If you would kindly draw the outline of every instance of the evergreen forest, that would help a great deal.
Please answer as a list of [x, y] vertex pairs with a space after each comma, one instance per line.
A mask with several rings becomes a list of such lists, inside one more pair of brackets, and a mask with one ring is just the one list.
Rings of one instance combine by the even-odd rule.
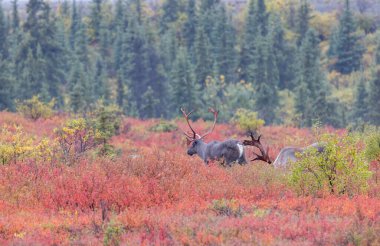
[[[338, 7], [323, 12], [318, 10], [313, 3], [306, 0], [267, 0], [235, 1], [205, 0], [174, 0], [154, 1], [132, 0], [93, 0], [89, 1], [71, 0], [55, 1], [31, 0], [23, 4], [13, 0], [9, 3], [0, 3], [0, 110], [16, 111], [16, 102], [29, 99], [38, 94], [41, 101], [49, 102], [54, 98], [56, 111], [83, 114], [92, 111], [97, 101], [101, 100], [107, 104], [116, 104], [125, 115], [142, 119], [155, 118], [174, 118], [180, 116], [180, 106], [189, 109], [206, 109], [212, 106], [220, 110], [220, 121], [229, 122], [239, 108], [254, 112], [268, 124], [280, 124], [307, 128], [317, 123], [337, 127], [359, 126], [365, 124], [380, 125], [380, 30], [380, 18], [366, 9], [359, 8], [363, 2], [371, 4], [369, 0], [341, 0]], [[211, 118], [205, 110], [197, 110], [194, 117]]]

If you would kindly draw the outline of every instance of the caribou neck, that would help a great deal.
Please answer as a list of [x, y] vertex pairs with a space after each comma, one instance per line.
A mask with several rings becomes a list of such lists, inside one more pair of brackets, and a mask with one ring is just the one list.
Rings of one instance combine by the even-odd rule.
[[202, 140], [201, 139], [198, 143], [197, 149], [197, 153], [200, 158], [206, 162], [207, 162], [206, 150], [207, 148], [207, 143], [206, 143]]

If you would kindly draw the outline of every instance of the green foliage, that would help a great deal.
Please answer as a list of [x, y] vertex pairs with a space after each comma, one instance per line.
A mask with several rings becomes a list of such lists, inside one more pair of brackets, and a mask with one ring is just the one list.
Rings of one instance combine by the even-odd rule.
[[365, 143], [366, 141], [365, 155], [368, 161], [376, 161], [380, 162], [380, 131], [378, 130], [371, 130], [367, 135], [366, 139]]
[[119, 133], [121, 121], [121, 111], [115, 104], [109, 105], [105, 105], [103, 101], [98, 101], [96, 108], [93, 113], [92, 124], [97, 133], [97, 139], [102, 145], [102, 149], [100, 150], [100, 154], [107, 155], [112, 148], [109, 146], [108, 142], [111, 137]]
[[321, 137], [320, 141], [324, 143], [324, 150], [320, 154], [315, 147], [309, 149], [299, 156], [299, 160], [293, 165], [289, 178], [290, 184], [299, 194], [308, 195], [315, 195], [322, 191], [337, 194], [346, 194], [351, 195], [364, 193], [368, 187], [367, 181], [371, 176], [368, 164], [365, 159], [364, 152], [359, 149], [359, 139], [352, 135], [339, 136], [334, 134], [328, 135], [326, 134]]
[[54, 113], [53, 109], [55, 104], [55, 100], [53, 98], [50, 102], [46, 103], [45, 103], [41, 101], [39, 96], [37, 95], [30, 98], [32, 99], [25, 100], [21, 102], [20, 101], [16, 101], [16, 107], [17, 111], [23, 115], [23, 116], [31, 119], [35, 121], [39, 119], [40, 118], [47, 118], [51, 117]]
[[379, 102], [380, 94], [380, 67], [378, 67], [373, 74], [373, 77], [371, 81], [370, 80], [368, 95], [368, 107], [369, 107], [368, 111], [368, 116], [371, 123], [375, 125], [380, 125], [380, 106]]
[[154, 132], [171, 132], [177, 130], [178, 128], [175, 124], [169, 121], [167, 121], [161, 120], [160, 122], [156, 124], [149, 128], [149, 131]]
[[116, 246], [120, 245], [120, 243], [121, 237], [125, 230], [124, 231], [124, 227], [122, 224], [111, 220], [109, 224], [107, 226], [104, 233], [103, 244], [106, 246]]
[[349, 1], [350, 0], [346, 0], [345, 7], [342, 14], [340, 18], [339, 27], [337, 37], [337, 42], [336, 51], [337, 61], [335, 64], [334, 68], [341, 73], [348, 74], [359, 69], [361, 64], [361, 60], [363, 53], [363, 48], [359, 42], [359, 37], [355, 33], [357, 28], [355, 23], [353, 14], [350, 8]]
[[237, 217], [242, 217], [243, 213], [242, 207], [239, 205], [238, 201], [234, 200], [235, 199], [230, 200], [224, 199], [221, 199], [217, 200], [213, 200], [212, 202], [211, 209], [217, 213], [219, 215]]
[[71, 165], [80, 157], [87, 151], [94, 148], [98, 144], [98, 140], [102, 137], [100, 132], [92, 126], [90, 122], [82, 117], [77, 119], [71, 119], [65, 122], [63, 126], [59, 128], [53, 129], [56, 136], [56, 140], [60, 147], [63, 159], [66, 164]]
[[253, 112], [246, 109], [238, 109], [235, 114], [231, 121], [235, 124], [242, 130], [248, 132], [255, 132], [266, 123], [264, 120], [258, 118], [258, 114], [257, 112]]

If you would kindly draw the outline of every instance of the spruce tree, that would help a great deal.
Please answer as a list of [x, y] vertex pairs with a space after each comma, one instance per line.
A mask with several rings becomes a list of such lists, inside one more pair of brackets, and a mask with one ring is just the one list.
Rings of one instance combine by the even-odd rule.
[[141, 108], [142, 102], [142, 96], [145, 91], [146, 93], [148, 77], [147, 72], [147, 55], [147, 42], [146, 31], [144, 26], [138, 23], [137, 18], [131, 17], [129, 21], [128, 20], [129, 25], [127, 29], [123, 51], [126, 55], [126, 63], [123, 68], [123, 76], [127, 81], [127, 85], [130, 91], [128, 101], [134, 102], [138, 114]]
[[160, 102], [160, 101], [156, 96], [151, 86], [148, 86], [146, 91], [142, 96], [142, 105], [140, 110], [140, 114], [142, 118], [151, 118], [156, 117], [156, 110], [157, 106]]
[[163, 11], [163, 14], [161, 18], [160, 29], [161, 33], [163, 33], [168, 30], [169, 26], [177, 20], [179, 12], [179, 2], [176, 0], [165, 0], [165, 1], [162, 7]]
[[300, 46], [307, 33], [309, 29], [309, 22], [311, 18], [310, 13], [310, 7], [308, 1], [309, 0], [301, 0], [301, 1], [297, 14], [297, 20], [296, 31], [298, 35], [297, 41], [297, 45]]
[[368, 101], [367, 103], [368, 97], [368, 93], [366, 88], [365, 83], [364, 77], [362, 77], [357, 85], [355, 93], [355, 102], [354, 100], [352, 119], [355, 122], [367, 121], [368, 107]]
[[183, 26], [183, 34], [187, 47], [189, 51], [193, 48], [195, 40], [195, 36], [197, 28], [198, 23], [196, 7], [196, 1], [194, 0], [189, 0], [188, 3], [186, 10], [187, 19]]
[[108, 104], [110, 101], [110, 94], [109, 87], [107, 81], [106, 65], [102, 58], [98, 56], [95, 62], [95, 66], [93, 70], [94, 71], [93, 84], [92, 84], [94, 99], [97, 100], [103, 98], [104, 102]]
[[377, 42], [377, 44], [375, 54], [375, 61], [377, 65], [380, 65], [380, 35], [378, 35]]
[[227, 15], [227, 13], [224, 4], [220, 4], [220, 5], [217, 9], [215, 23], [211, 36], [213, 41], [213, 55], [215, 71], [216, 76], [225, 75], [227, 82], [232, 82], [235, 76], [234, 75], [236, 67], [235, 39], [236, 34], [231, 22], [231, 20]]
[[268, 20], [269, 16], [266, 10], [265, 1], [261, 0], [251, 0], [249, 4], [248, 11], [247, 20], [246, 20], [242, 46], [241, 51], [240, 64], [239, 66], [240, 78], [247, 81], [252, 82], [254, 78], [254, 71], [249, 69], [249, 67], [252, 67], [252, 64], [258, 62], [254, 60], [257, 47], [256, 48], [255, 40], [258, 35], [265, 37], [268, 31]]
[[18, 7], [17, 0], [13, 0], [12, 3], [12, 29], [14, 30], [18, 29], [20, 25], [20, 21], [18, 11]]
[[379, 101], [380, 95], [380, 69], [378, 66], [373, 74], [373, 78], [370, 83], [369, 88], [368, 99], [369, 115], [369, 119], [372, 124], [376, 125], [380, 125], [380, 105]]
[[12, 110], [14, 105], [13, 106], [14, 90], [14, 79], [12, 76], [11, 69], [11, 65], [7, 60], [2, 58], [2, 56], [0, 53], [0, 111], [5, 110], [3, 109], [8, 109]]
[[119, 70], [117, 73], [117, 78], [116, 76], [117, 82], [117, 89], [116, 94], [117, 92], [116, 98], [116, 102], [120, 109], [123, 111], [125, 110], [125, 100], [126, 94], [124, 80], [122, 76], [123, 76], [121, 71]]
[[5, 59], [8, 55], [8, 52], [7, 37], [8, 36], [7, 25], [5, 17], [2, 6], [2, 2], [0, 2], [0, 40], [0, 55], [4, 57]]
[[101, 28], [101, 24], [103, 20], [102, 15], [102, 6], [103, 0], [92, 0], [92, 4], [90, 18], [90, 24], [93, 35], [92, 36], [92, 41], [94, 41], [96, 42], [100, 40]]
[[253, 72], [254, 76], [253, 75], [254, 86], [256, 89], [256, 95], [255, 106], [256, 110], [259, 114], [260, 118], [264, 119], [267, 124], [273, 123], [276, 119], [276, 111], [279, 105], [278, 93], [278, 89], [279, 75], [273, 50], [273, 40], [270, 36], [266, 37], [259, 34], [255, 40], [257, 47], [255, 53], [254, 63], [250, 65], [249, 69]]
[[[62, 69], [63, 67], [63, 62], [64, 52], [57, 39], [56, 23], [51, 19], [50, 6], [42, 0], [30, 0], [27, 5], [27, 18], [24, 24], [25, 37], [16, 58], [17, 70], [20, 74], [25, 73], [21, 70], [28, 70], [24, 72], [27, 74], [33, 72], [31, 81], [42, 85], [36, 87], [30, 85], [35, 93], [36, 94], [44, 92], [48, 94], [47, 97], [57, 99], [58, 105], [62, 105], [62, 94], [59, 89], [65, 79], [65, 75]], [[26, 88], [30, 86], [25, 84], [29, 79], [24, 80], [26, 81], [21, 80], [21, 87]], [[27, 64], [28, 59], [30, 63], [34, 60], [37, 64]], [[30, 66], [35, 67], [31, 72]], [[41, 80], [39, 81], [34, 81], [35, 79]]]
[[77, 10], [76, 0], [73, 0], [72, 5], [71, 21], [70, 32], [70, 44], [72, 49], [75, 47], [76, 43], [76, 38], [77, 38], [80, 26], [80, 18], [78, 13]]
[[[321, 75], [320, 63], [319, 62], [320, 57], [319, 42], [316, 32], [312, 29], [310, 29], [303, 40], [300, 48], [298, 56], [297, 77], [297, 95], [296, 102], [297, 112], [301, 118], [301, 126], [311, 126], [313, 122], [313, 118], [318, 114], [313, 112], [316, 110], [313, 107], [317, 100], [317, 96], [322, 96], [319, 99], [323, 100], [324, 95], [321, 91], [323, 81]], [[320, 102], [317, 104], [321, 105], [324, 103]], [[306, 98], [308, 102], [303, 102]]]
[[344, 74], [348, 74], [360, 68], [361, 60], [363, 53], [363, 47], [359, 43], [359, 37], [355, 34], [356, 30], [356, 26], [353, 15], [352, 11], [350, 9], [349, 0], [346, 0], [345, 7], [339, 21], [339, 26], [337, 40], [337, 44], [336, 51], [337, 61], [334, 67], [339, 72]]
[[200, 87], [198, 83], [196, 83], [192, 65], [189, 60], [185, 48], [181, 47], [177, 53], [177, 56], [173, 65], [170, 78], [171, 84], [171, 93], [172, 97], [171, 100], [172, 116], [176, 115], [178, 111], [177, 111], [181, 106], [187, 109], [194, 108], [200, 105], [200, 95], [199, 91]]
[[208, 75], [211, 75], [212, 71], [212, 60], [210, 54], [210, 41], [207, 34], [206, 33], [203, 24], [199, 23], [196, 34], [195, 47], [194, 46], [195, 51], [196, 63], [195, 67], [196, 73], [196, 80], [198, 84], [204, 86], [205, 80]]
[[200, 10], [203, 12], [205, 12], [209, 10], [215, 6], [216, 5], [220, 3], [220, 0], [201, 0]]

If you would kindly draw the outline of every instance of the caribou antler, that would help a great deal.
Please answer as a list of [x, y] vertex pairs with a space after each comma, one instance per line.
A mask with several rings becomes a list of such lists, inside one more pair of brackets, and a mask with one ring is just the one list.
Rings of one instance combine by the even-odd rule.
[[200, 139], [202, 139], [211, 133], [212, 133], [215, 127], [219, 111], [214, 109], [215, 108], [209, 108], [209, 110], [208, 111], [214, 114], [214, 120], [212, 128], [206, 133], [201, 136]]
[[214, 120], [212, 128], [206, 133], [202, 135], [200, 135], [197, 133], [196, 132], [191, 125], [189, 120], [189, 116], [194, 112], [194, 110], [187, 113], [186, 112], [182, 107], [181, 110], [185, 119], [186, 119], [188, 125], [193, 134], [193, 136], [189, 135], [189, 134], [182, 130], [182, 131], [190, 141], [192, 141], [196, 139], [202, 139], [208, 135], [214, 130], [219, 112], [213, 108], [209, 108], [209, 112], [213, 113], [214, 115]]
[[269, 148], [268, 146], [266, 152], [260, 141], [261, 137], [261, 135], [257, 138], [259, 139], [255, 139], [253, 134], [254, 133], [250, 132], [250, 136], [252, 140], [245, 140], [243, 141], [243, 145], [256, 147], [260, 150], [261, 154], [262, 155], [256, 154], [258, 153], [253, 152], [256, 156], [257, 157], [251, 160], [252, 161], [261, 160], [270, 164], [272, 163], [272, 162], [269, 157]]
[[193, 134], [193, 136], [191, 136], [184, 131], [182, 129], [182, 131], [186, 136], [189, 140], [195, 140], [197, 136], [197, 135], [199, 136], [195, 131], [192, 127], [189, 121], [189, 116], [195, 111], [193, 110], [188, 113], [186, 113], [186, 112], [182, 107], [181, 109], [182, 113], [186, 120], [189, 127]]

